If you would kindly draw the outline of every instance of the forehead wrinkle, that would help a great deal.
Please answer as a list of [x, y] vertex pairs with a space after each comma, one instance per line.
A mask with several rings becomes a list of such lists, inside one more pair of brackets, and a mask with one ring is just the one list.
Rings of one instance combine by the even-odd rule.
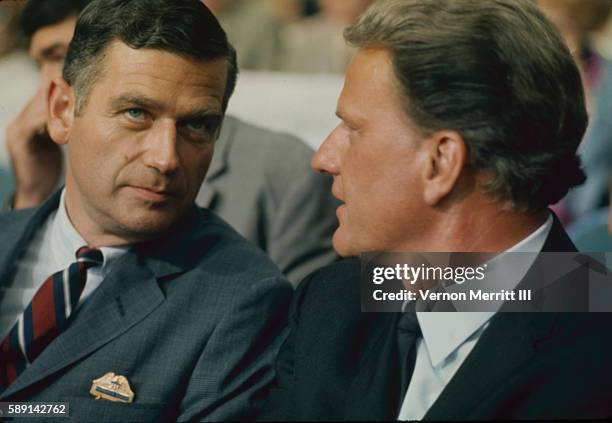
[[340, 111], [347, 114], [349, 119], [362, 123], [378, 115], [378, 111], [390, 104], [397, 113], [397, 117], [407, 124], [409, 120], [403, 111], [404, 106], [401, 100], [401, 94], [397, 88], [393, 62], [388, 51], [382, 48], [363, 48], [358, 50], [348, 68], [344, 88], [341, 95], [339, 105]]
[[[192, 71], [194, 78], [182, 78], [178, 79], [165, 77], [163, 74], [157, 75], [151, 74], [150, 70], [150, 64], [147, 65], [143, 64], [142, 67], [148, 70], [131, 70], [122, 72], [127, 79], [122, 83], [133, 86], [139, 86], [146, 90], [157, 90], [161, 83], [167, 83], [175, 85], [174, 90], [177, 95], [184, 90], [190, 91], [190, 97], [199, 97], [201, 96], [213, 98], [221, 102], [224, 93], [217, 93], [216, 90], [219, 80], [215, 84], [215, 78], [208, 78], [204, 81], [192, 81], [197, 77], [202, 80], [201, 75]], [[117, 69], [116, 72], [121, 72], [121, 69]]]
[[219, 72], [219, 64], [211, 62], [199, 62], [187, 59], [175, 54], [154, 49], [133, 49], [117, 41], [108, 47], [105, 53], [106, 71], [105, 79], [107, 84], [112, 80], [111, 89], [117, 96], [127, 94], [133, 97], [148, 99], [154, 102], [153, 106], [168, 112], [193, 115], [193, 111], [205, 110], [207, 116], [212, 113], [221, 114], [222, 110], [222, 100], [225, 93], [225, 72]]
[[[186, 59], [177, 54], [153, 49], [129, 49], [135, 51], [144, 53], [144, 55], [135, 57], [129, 61], [122, 60], [117, 54], [113, 55], [112, 61], [118, 72], [122, 74], [128, 75], [132, 74], [141, 77], [142, 76], [163, 81], [174, 82], [179, 82], [186, 85], [195, 81], [199, 81], [193, 85], [200, 85], [206, 88], [216, 88], [215, 84], [221, 83], [225, 83], [225, 74], [222, 78], [218, 78], [212, 73], [204, 72], [207, 67], [211, 67], [214, 62], [219, 61], [225, 63], [223, 59], [217, 59], [209, 61], [199, 61]], [[152, 67], [151, 58], [146, 56], [147, 53], [155, 53], [167, 56], [185, 62], [185, 66], [177, 66], [169, 63], [163, 60], [159, 60]], [[113, 51], [120, 48], [115, 43], [109, 47], [108, 55], [111, 55]], [[180, 69], [180, 77], [172, 78], [167, 75], [175, 74], [176, 69]], [[207, 81], [202, 83], [200, 79], [204, 79]]]
[[179, 89], [183, 89], [190, 90], [194, 89], [197, 91], [206, 91], [206, 96], [217, 97], [222, 97], [216, 95], [215, 90], [219, 81], [215, 81], [208, 77], [206, 81], [194, 81], [193, 78], [185, 77], [178, 80], [160, 75], [152, 75], [146, 72], [132, 72], [130, 74], [137, 78], [142, 86], [147, 86], [145, 78], [148, 78], [153, 85], [156, 86], [160, 83], [165, 83], [176, 84]]

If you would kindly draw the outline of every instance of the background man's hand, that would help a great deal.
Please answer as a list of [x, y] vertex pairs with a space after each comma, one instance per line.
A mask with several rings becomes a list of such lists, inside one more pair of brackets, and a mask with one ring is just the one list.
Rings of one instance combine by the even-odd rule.
[[46, 97], [43, 92], [38, 92], [25, 106], [20, 113], [8, 126], [6, 132], [6, 139], [7, 147], [15, 174], [16, 188], [13, 204], [13, 208], [18, 209], [38, 206], [53, 192], [60, 178], [62, 169], [62, 152], [59, 146], [52, 141], [46, 131]]

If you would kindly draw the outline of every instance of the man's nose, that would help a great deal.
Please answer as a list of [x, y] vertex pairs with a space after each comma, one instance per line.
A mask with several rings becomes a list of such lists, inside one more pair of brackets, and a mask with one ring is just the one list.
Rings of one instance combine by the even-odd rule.
[[342, 129], [338, 126], [331, 132], [317, 150], [311, 161], [311, 166], [314, 170], [331, 174], [332, 175], [336, 175], [340, 172], [338, 152], [338, 148], [340, 147]]
[[148, 136], [146, 142], [146, 150], [144, 153], [144, 162], [147, 167], [153, 168], [163, 174], [170, 174], [177, 170], [180, 164], [179, 156], [177, 151], [178, 147], [177, 130], [174, 122], [158, 122], [154, 127], [152, 131]]

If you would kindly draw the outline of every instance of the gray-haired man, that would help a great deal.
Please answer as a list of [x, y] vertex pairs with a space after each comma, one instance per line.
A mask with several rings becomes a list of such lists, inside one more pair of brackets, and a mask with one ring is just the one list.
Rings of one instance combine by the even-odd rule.
[[[547, 207], [585, 179], [575, 152], [586, 127], [587, 119], [579, 71], [557, 32], [529, 0], [379, 0], [344, 34], [358, 49], [348, 69], [337, 111], [342, 122], [327, 138], [313, 159], [313, 167], [334, 176], [332, 193], [344, 203], [337, 209], [340, 225], [333, 238], [334, 248], [344, 257], [356, 256], [365, 252], [507, 252], [576, 251], [563, 229]], [[323, 268], [306, 279], [296, 293], [290, 316], [291, 331], [277, 361], [278, 379], [264, 418], [295, 420], [411, 420], [597, 418], [612, 415], [611, 319], [607, 313], [414, 313], [361, 313], [360, 264], [353, 259]], [[530, 267], [511, 267], [505, 278], [515, 287]]]

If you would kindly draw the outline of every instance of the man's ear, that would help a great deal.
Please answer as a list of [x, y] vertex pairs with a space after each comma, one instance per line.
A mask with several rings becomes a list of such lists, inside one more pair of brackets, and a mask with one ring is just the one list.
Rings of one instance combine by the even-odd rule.
[[428, 156], [427, 164], [425, 168], [424, 181], [424, 201], [431, 206], [436, 206], [446, 197], [450, 195], [457, 186], [462, 172], [467, 164], [468, 156], [467, 146], [462, 136], [454, 131], [439, 131], [434, 133], [425, 140], [424, 147]]
[[47, 129], [52, 140], [58, 144], [68, 144], [69, 136], [74, 120], [75, 98], [73, 89], [63, 78], [59, 77], [53, 80], [49, 87], [48, 102]]

